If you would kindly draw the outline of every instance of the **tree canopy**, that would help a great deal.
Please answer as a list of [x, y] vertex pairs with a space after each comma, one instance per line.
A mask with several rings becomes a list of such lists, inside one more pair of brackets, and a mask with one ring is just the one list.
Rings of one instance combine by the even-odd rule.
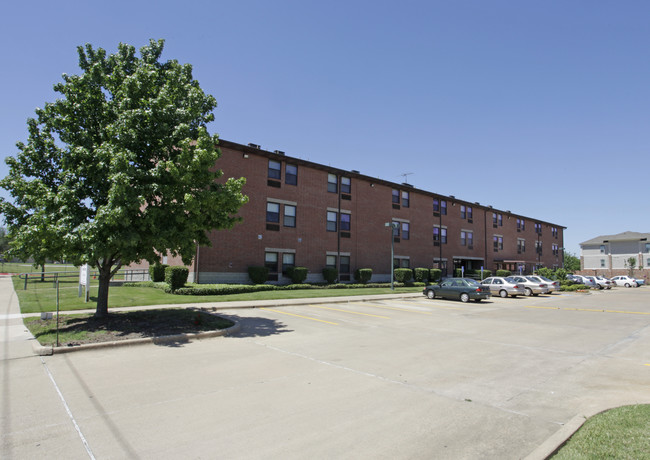
[[36, 116], [27, 120], [29, 135], [26, 143], [19, 142], [17, 155], [6, 159], [10, 172], [0, 183], [10, 193], [12, 200], [0, 200], [0, 211], [4, 214], [14, 254], [67, 260], [78, 264], [87, 263], [98, 270], [100, 281], [96, 316], [107, 315], [109, 280], [121, 266], [142, 260], [157, 261], [161, 253], [180, 255], [185, 263], [191, 263], [197, 244], [209, 245], [207, 231], [232, 227], [239, 220], [235, 215], [248, 198], [241, 193], [244, 178], [223, 180], [215, 164], [220, 155], [217, 135], [208, 134], [207, 124], [214, 120], [215, 98], [204, 93], [192, 75], [192, 66], [172, 60], [160, 62], [164, 40], [152, 40], [137, 53], [133, 45], [119, 44], [117, 53], [108, 55], [105, 50], [88, 45], [78, 48], [80, 75], [66, 75], [53, 89], [63, 97], [36, 110]]

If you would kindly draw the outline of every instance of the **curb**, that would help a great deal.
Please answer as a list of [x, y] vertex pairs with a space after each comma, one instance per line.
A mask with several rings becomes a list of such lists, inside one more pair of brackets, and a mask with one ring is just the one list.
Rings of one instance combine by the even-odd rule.
[[[576, 415], [539, 446], [534, 451], [524, 458], [524, 460], [546, 460], [556, 453], [568, 440], [587, 420], [591, 416], [583, 415]], [[591, 415], [595, 415], [600, 412], [596, 412]]]
[[87, 344], [66, 347], [42, 346], [36, 341], [31, 345], [35, 354], [41, 356], [46, 356], [87, 350], [91, 350], [148, 344], [164, 345], [169, 343], [176, 342], [187, 343], [194, 340], [230, 335], [238, 332], [242, 326], [235, 321], [235, 325], [225, 329], [193, 333], [154, 337], [148, 337], [144, 338]]

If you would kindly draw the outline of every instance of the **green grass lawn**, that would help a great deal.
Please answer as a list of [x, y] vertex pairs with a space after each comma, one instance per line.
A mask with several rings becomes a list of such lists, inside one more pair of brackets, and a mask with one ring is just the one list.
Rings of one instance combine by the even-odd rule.
[[569, 440], [552, 459], [557, 460], [571, 460], [622, 459], [637, 460], [650, 459], [650, 405], [633, 405], [618, 408], [607, 411], [590, 418]]
[[[409, 287], [397, 288], [393, 291], [388, 288], [329, 289], [290, 290], [282, 291], [265, 291], [253, 293], [224, 295], [198, 296], [176, 295], [166, 293], [162, 290], [150, 287], [135, 287], [113, 286], [109, 288], [109, 308], [154, 305], [183, 304], [197, 304], [214, 302], [304, 298], [328, 297], [366, 295], [414, 292], [422, 292], [422, 287]], [[52, 281], [40, 282], [35, 279], [29, 283], [24, 291], [24, 280], [14, 276], [13, 281], [20, 305], [22, 313], [56, 312], [56, 290]], [[91, 280], [90, 302], [86, 303], [82, 297], [78, 297], [78, 278], [66, 278], [59, 281], [59, 307], [61, 311], [88, 309], [95, 309], [96, 305], [97, 287], [96, 280]]]

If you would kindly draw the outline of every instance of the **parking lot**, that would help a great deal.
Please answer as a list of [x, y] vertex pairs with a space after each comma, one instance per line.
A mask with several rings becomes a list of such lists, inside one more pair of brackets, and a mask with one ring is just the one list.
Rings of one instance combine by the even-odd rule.
[[[218, 313], [240, 322], [241, 330], [234, 336], [185, 343], [135, 346], [23, 359], [6, 368], [32, 377], [23, 387], [11, 382], [4, 395], [15, 407], [8, 412], [10, 432], [4, 435], [3, 453], [15, 458], [283, 458], [502, 458], [541, 458], [547, 440], [560, 437], [564, 427], [606, 408], [650, 401], [650, 289], [646, 287], [579, 294], [557, 294], [535, 297], [495, 298], [479, 303], [427, 299], [423, 297], [222, 310]], [[13, 418], [21, 409], [31, 416]]]

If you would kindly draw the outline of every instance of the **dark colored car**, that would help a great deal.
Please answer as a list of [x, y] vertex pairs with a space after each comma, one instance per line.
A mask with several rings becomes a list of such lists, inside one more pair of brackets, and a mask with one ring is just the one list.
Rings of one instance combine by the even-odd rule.
[[443, 280], [438, 284], [426, 286], [422, 293], [432, 300], [437, 297], [451, 299], [458, 299], [463, 302], [467, 302], [472, 299], [478, 302], [491, 297], [489, 287], [482, 285], [475, 280], [467, 278], [448, 278]]

